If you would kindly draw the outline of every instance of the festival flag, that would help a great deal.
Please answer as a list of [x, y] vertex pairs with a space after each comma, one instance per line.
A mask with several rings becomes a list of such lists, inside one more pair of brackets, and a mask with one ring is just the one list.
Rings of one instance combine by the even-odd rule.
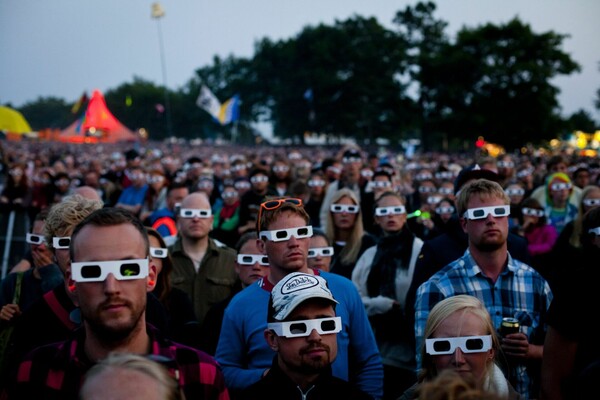
[[86, 92], [84, 90], [84, 92], [77, 102], [74, 103], [71, 110], [72, 114], [77, 114], [83, 105], [88, 102], [88, 97]]
[[226, 125], [232, 122], [239, 120], [239, 114], [240, 102], [239, 95], [236, 94], [231, 98], [226, 101], [221, 107], [219, 112], [218, 119], [221, 125]]
[[219, 116], [221, 108], [222, 107], [220, 102], [214, 94], [210, 90], [206, 85], [202, 85], [199, 96], [198, 97], [196, 103], [198, 106], [206, 111], [216, 119], [219, 120]]

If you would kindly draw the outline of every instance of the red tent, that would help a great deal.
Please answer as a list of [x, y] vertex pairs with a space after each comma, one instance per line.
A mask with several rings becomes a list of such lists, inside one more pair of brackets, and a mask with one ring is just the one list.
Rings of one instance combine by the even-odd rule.
[[138, 141], [138, 136], [116, 119], [108, 109], [103, 94], [98, 90], [94, 90], [84, 115], [62, 131], [58, 138], [59, 141], [70, 142], [105, 142], [112, 143], [124, 141]]

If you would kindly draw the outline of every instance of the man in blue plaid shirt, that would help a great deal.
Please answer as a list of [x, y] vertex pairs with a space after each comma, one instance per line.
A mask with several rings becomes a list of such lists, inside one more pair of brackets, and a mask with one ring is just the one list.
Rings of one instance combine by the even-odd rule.
[[[507, 250], [508, 218], [510, 211], [510, 200], [499, 184], [485, 179], [479, 179], [469, 183], [462, 188], [457, 199], [457, 207], [463, 229], [469, 237], [469, 247], [462, 257], [446, 266], [418, 288], [415, 306], [415, 331], [418, 354], [424, 340], [423, 334], [428, 314], [435, 304], [445, 298], [461, 294], [473, 295], [481, 300], [488, 310], [497, 329], [501, 326], [503, 317], [510, 317], [518, 319], [521, 331], [502, 337], [502, 348], [509, 362], [507, 377], [518, 392], [526, 398], [535, 398], [539, 390], [539, 363], [542, 356], [548, 308], [552, 299], [552, 293], [548, 284], [533, 268], [512, 258]], [[457, 370], [469, 355], [462, 353], [456, 356]], [[418, 356], [418, 367], [421, 361]]]

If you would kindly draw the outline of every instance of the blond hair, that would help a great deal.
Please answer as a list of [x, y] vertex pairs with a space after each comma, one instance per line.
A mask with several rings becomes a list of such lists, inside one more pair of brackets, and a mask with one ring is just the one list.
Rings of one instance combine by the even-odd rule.
[[337, 229], [334, 222], [332, 212], [329, 210], [331, 205], [336, 203], [344, 197], [350, 198], [355, 205], [359, 206], [359, 211], [356, 215], [355, 222], [353, 226], [352, 231], [345, 245], [342, 249], [338, 256], [342, 264], [352, 264], [356, 263], [361, 247], [361, 243], [364, 232], [361, 209], [359, 200], [355, 192], [347, 188], [343, 188], [334, 192], [330, 202], [327, 206], [328, 214], [327, 212], [326, 235], [331, 243], [335, 243], [336, 239], [336, 231]]
[[[479, 299], [470, 295], [456, 295], [447, 298], [436, 304], [431, 310], [427, 319], [424, 334], [424, 339], [432, 337], [435, 332], [448, 317], [456, 312], [460, 311], [464, 314], [469, 313], [477, 317], [480, 321], [485, 333], [492, 336], [492, 347], [497, 355], [500, 350], [500, 343], [495, 330], [492, 320], [488, 311]], [[439, 374], [435, 367], [432, 356], [426, 353], [424, 342], [421, 348], [422, 369], [419, 372], [419, 382], [432, 379]], [[493, 370], [490, 362], [486, 372], [486, 378], [490, 378]]]
[[44, 231], [44, 235], [48, 246], [52, 248], [52, 237], [59, 237], [70, 236], [76, 225], [92, 212], [103, 207], [103, 202], [99, 200], [95, 200], [89, 199], [77, 194], [66, 196], [59, 202], [51, 207], [45, 222]]
[[170, 375], [166, 367], [146, 357], [140, 355], [128, 353], [111, 353], [104, 359], [95, 365], [88, 371], [86, 375], [80, 391], [82, 398], [84, 398], [86, 386], [90, 381], [104, 373], [113, 373], [117, 374], [123, 370], [129, 370], [138, 372], [148, 376], [158, 383], [160, 394], [160, 398], [167, 400], [181, 400], [183, 397], [179, 389], [177, 381]]

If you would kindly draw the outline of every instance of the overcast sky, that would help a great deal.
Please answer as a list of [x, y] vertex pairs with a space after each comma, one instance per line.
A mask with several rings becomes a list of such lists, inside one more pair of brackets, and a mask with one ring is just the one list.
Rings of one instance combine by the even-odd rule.
[[[160, 2], [166, 14], [159, 22], [150, 17], [152, 0], [0, 0], [0, 104], [11, 103], [18, 107], [41, 96], [55, 96], [73, 103], [85, 91], [113, 89], [137, 76], [158, 84], [163, 83], [159, 45], [158, 23], [161, 27], [164, 44], [168, 88], [177, 89], [192, 78], [195, 69], [210, 64], [214, 55], [225, 56], [252, 57], [255, 41], [265, 37], [277, 40], [296, 36], [306, 25], [331, 24], [336, 20], [343, 20], [356, 14], [367, 17], [374, 16], [384, 26], [392, 28], [392, 20], [396, 12], [417, 2], [402, 0], [229, 0], [212, 1], [194, 0], [164, 0]], [[564, 116], [583, 108], [599, 121], [600, 115], [593, 106], [596, 91], [600, 86], [600, 22], [600, 0], [438, 0], [435, 16], [449, 22], [447, 33], [452, 36], [463, 26], [474, 27], [489, 22], [496, 24], [505, 23], [516, 16], [530, 25], [536, 34], [548, 31], [571, 35], [563, 43], [563, 50], [583, 67], [580, 73], [553, 81], [562, 90], [559, 99]]]

